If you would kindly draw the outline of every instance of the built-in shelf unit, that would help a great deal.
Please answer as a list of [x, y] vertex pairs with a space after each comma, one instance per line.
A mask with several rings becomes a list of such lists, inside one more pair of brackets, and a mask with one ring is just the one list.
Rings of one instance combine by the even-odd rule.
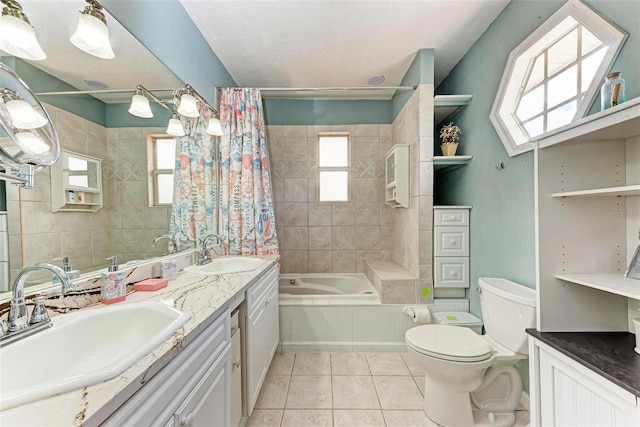
[[639, 243], [637, 239], [640, 217], [634, 214], [640, 195], [640, 97], [585, 118], [537, 141], [535, 155], [537, 188], [536, 195], [538, 294], [538, 330], [543, 332], [562, 331], [628, 331], [628, 299], [640, 300], [640, 280], [623, 277], [628, 264], [629, 251]]
[[473, 95], [434, 95], [434, 123], [437, 125], [443, 122], [458, 112], [458, 110], [467, 106], [473, 97]]
[[433, 161], [434, 171], [438, 174], [445, 173], [465, 165], [472, 159], [472, 155], [460, 155], [458, 156], [434, 156]]
[[398, 207], [409, 208], [409, 158], [410, 146], [407, 144], [396, 144], [386, 153], [385, 162], [385, 198], [387, 205], [395, 208]]
[[96, 158], [76, 153], [61, 151], [60, 160], [51, 166], [51, 194], [52, 212], [66, 211], [95, 212], [100, 209], [103, 205], [101, 166], [101, 159]]

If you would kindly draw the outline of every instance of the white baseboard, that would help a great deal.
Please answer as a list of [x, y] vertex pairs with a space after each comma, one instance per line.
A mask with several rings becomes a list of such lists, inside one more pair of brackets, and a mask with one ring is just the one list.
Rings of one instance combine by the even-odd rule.
[[407, 350], [405, 342], [308, 342], [300, 341], [296, 342], [286, 341], [280, 343], [279, 350], [283, 352], [406, 352]]

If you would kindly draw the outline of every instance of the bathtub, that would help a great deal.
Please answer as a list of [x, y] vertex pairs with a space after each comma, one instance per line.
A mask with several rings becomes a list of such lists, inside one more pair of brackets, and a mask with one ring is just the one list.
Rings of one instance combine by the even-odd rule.
[[280, 301], [295, 300], [310, 300], [319, 301], [324, 300], [337, 302], [338, 300], [348, 302], [364, 301], [375, 302], [379, 301], [377, 292], [364, 274], [358, 273], [352, 274], [284, 274], [280, 276], [279, 283], [279, 289]]

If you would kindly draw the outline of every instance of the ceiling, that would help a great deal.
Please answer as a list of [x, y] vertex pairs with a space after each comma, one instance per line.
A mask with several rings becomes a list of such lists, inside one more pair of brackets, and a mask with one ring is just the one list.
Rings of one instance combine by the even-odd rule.
[[[244, 87], [364, 87], [371, 76], [383, 75], [386, 79], [382, 86], [398, 86], [419, 49], [435, 48], [435, 82], [437, 87], [507, 4], [509, 0], [345, 0], [339, 1], [317, 0], [180, 0], [193, 21], [238, 85]], [[106, 102], [128, 102], [136, 85], [141, 84], [150, 89], [181, 87], [183, 83], [121, 25], [106, 12], [115, 59], [103, 60], [84, 53], [67, 41], [76, 27], [79, 12], [85, 5], [84, 0], [19, 0], [24, 12], [28, 17], [48, 58], [43, 61], [28, 61], [33, 65], [81, 90], [91, 90], [84, 80], [95, 80], [105, 83], [108, 89], [130, 89], [131, 93], [115, 95], [93, 95]], [[396, 91], [342, 91], [332, 92], [265, 92], [262, 97], [389, 99]], [[163, 0], [146, 0], [151, 5], [161, 7]]]
[[[238, 85], [244, 87], [368, 87], [368, 78], [382, 74], [386, 79], [383, 86], [398, 86], [419, 49], [435, 48], [435, 82], [436, 86], [444, 79], [507, 4], [509, 0], [388, 0], [384, 1], [356, 0], [329, 1], [325, 0], [306, 1], [274, 0], [245, 1], [215, 0], [180, 0], [193, 21]], [[319, 97], [322, 93], [326, 97], [390, 98], [395, 91], [371, 92], [338, 91], [333, 93], [315, 92], [294, 93], [287, 96]], [[264, 98], [274, 94], [264, 93]]]

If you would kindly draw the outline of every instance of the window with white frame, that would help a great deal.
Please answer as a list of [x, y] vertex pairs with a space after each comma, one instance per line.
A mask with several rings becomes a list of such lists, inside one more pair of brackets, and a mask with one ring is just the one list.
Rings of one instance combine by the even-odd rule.
[[168, 135], [149, 135], [147, 140], [148, 142], [148, 161], [149, 183], [149, 202], [150, 206], [172, 205], [173, 201], [174, 181], [174, 172], [176, 157], [176, 139]]
[[513, 156], [533, 149], [533, 140], [582, 118], [591, 106], [601, 84], [627, 35], [608, 22], [582, 2], [575, 0], [570, 0], [514, 50], [510, 54], [490, 116], [491, 120], [509, 155]]
[[349, 133], [321, 133], [318, 137], [318, 193], [320, 202], [349, 202], [350, 187]]

